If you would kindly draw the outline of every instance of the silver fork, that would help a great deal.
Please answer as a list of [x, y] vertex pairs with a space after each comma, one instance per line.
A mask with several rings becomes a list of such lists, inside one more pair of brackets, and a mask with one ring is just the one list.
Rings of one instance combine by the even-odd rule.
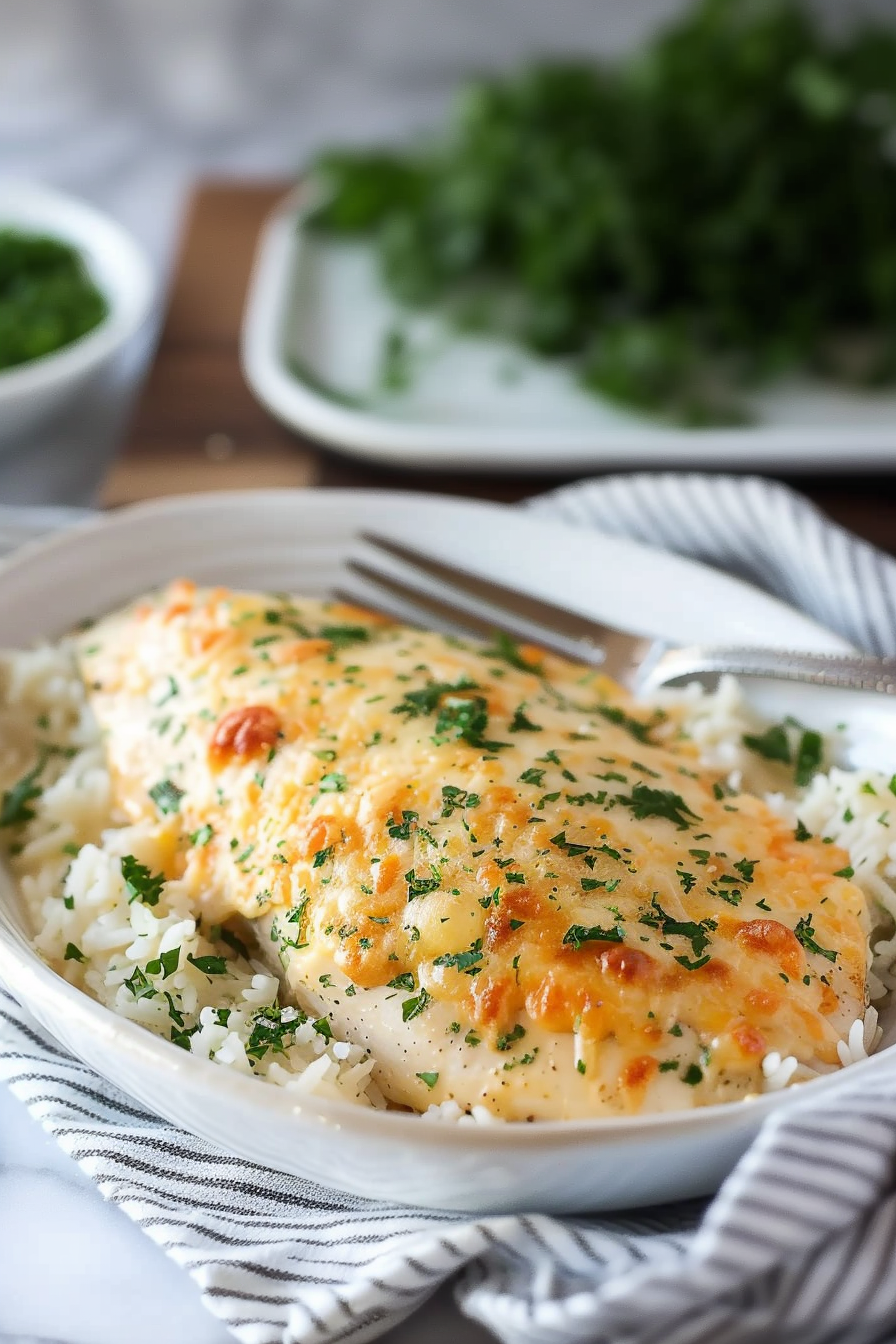
[[751, 648], [698, 646], [671, 648], [666, 642], [626, 632], [582, 616], [566, 608], [447, 563], [383, 537], [365, 532], [360, 538], [367, 546], [367, 558], [346, 561], [352, 586], [336, 589], [337, 598], [370, 607], [410, 624], [428, 626], [462, 636], [491, 640], [497, 631], [597, 667], [638, 694], [690, 680], [714, 681], [725, 673], [741, 677], [760, 677], [896, 695], [896, 659], [860, 655], [820, 654]]

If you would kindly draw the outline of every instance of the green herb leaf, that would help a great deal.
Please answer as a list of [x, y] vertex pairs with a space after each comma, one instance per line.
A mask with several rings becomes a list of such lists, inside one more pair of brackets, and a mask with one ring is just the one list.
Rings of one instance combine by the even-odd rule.
[[138, 900], [149, 906], [157, 906], [161, 894], [165, 879], [163, 874], [153, 874], [147, 866], [140, 864], [131, 854], [121, 858], [120, 866], [128, 896], [129, 903]]
[[815, 930], [812, 923], [812, 914], [800, 919], [794, 930], [796, 938], [807, 951], [818, 954], [832, 962], [836, 961], [838, 954], [835, 950], [822, 948], [815, 940]]
[[570, 945], [577, 950], [582, 944], [592, 941], [619, 943], [624, 941], [624, 933], [619, 927], [603, 928], [596, 926], [588, 927], [580, 925], [572, 925], [566, 932], [562, 940], [563, 944]]
[[411, 1020], [421, 1014], [431, 1001], [431, 997], [425, 988], [421, 988], [419, 994], [412, 998], [403, 1001], [402, 1006], [402, 1017], [403, 1023]]
[[639, 783], [634, 785], [630, 795], [616, 795], [617, 801], [631, 809], [634, 817], [639, 820], [651, 817], [657, 817], [669, 820], [680, 830], [688, 829], [701, 818], [692, 811], [681, 796], [673, 791], [656, 789]]
[[514, 1043], [525, 1036], [526, 1032], [522, 1025], [518, 1024], [508, 1033], [497, 1036], [496, 1047], [498, 1051], [508, 1051]]
[[47, 757], [43, 757], [33, 769], [25, 775], [8, 791], [4, 792], [0, 806], [0, 828], [21, 824], [34, 818], [36, 814], [29, 804], [41, 796], [43, 790], [36, 782], [43, 771]]
[[149, 795], [155, 803], [161, 813], [170, 814], [179, 812], [180, 802], [185, 792], [168, 779], [164, 779], [149, 789]]
[[205, 974], [210, 975], [227, 974], [228, 964], [225, 957], [213, 955], [208, 955], [196, 957], [188, 953], [187, 961]]
[[823, 749], [823, 741], [821, 736], [818, 732], [807, 730], [802, 733], [797, 751], [795, 767], [795, 781], [798, 786], [806, 786], [822, 767]]
[[771, 726], [761, 735], [743, 734], [742, 743], [750, 750], [766, 759], [790, 764], [792, 760], [792, 753], [785, 727], [779, 724]]
[[150, 975], [162, 975], [162, 979], [167, 979], [178, 968], [181, 948], [177, 947], [161, 953], [159, 958], [153, 959], [146, 964], [146, 972]]
[[468, 974], [482, 959], [482, 939], [478, 938], [473, 942], [468, 950], [458, 953], [443, 954], [435, 958], [433, 964], [442, 967], [451, 967]]

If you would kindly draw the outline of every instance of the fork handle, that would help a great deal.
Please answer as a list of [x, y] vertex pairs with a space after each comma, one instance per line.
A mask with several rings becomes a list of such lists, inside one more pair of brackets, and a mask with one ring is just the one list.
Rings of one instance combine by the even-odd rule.
[[673, 680], [728, 674], [738, 677], [761, 677], [894, 695], [896, 691], [896, 658], [843, 654], [833, 655], [734, 647], [693, 646], [665, 651], [647, 670], [638, 689], [644, 690], [657, 689]]

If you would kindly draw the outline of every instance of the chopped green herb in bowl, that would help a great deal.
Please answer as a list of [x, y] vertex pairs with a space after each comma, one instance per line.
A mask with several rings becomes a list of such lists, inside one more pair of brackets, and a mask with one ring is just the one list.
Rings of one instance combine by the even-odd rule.
[[53, 353], [77, 340], [97, 327], [109, 313], [107, 301], [91, 278], [80, 253], [75, 247], [47, 235], [30, 233], [13, 228], [0, 228], [0, 370], [12, 368]]

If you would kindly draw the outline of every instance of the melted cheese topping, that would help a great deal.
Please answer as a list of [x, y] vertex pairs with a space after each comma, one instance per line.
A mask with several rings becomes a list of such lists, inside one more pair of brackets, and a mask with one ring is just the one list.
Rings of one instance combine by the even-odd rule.
[[758, 798], [730, 793], [696, 762], [694, 746], [597, 672], [508, 642], [491, 649], [394, 625], [358, 609], [313, 601], [197, 588], [183, 581], [101, 622], [80, 640], [81, 666], [106, 743], [117, 807], [128, 819], [149, 821], [166, 843], [166, 876], [183, 878], [209, 923], [240, 917], [260, 931], [259, 946], [305, 1007], [329, 1014], [335, 1030], [371, 1046], [386, 1095], [415, 1109], [452, 1097], [465, 1106], [483, 1102], [507, 1118], [582, 1116], [708, 1104], [761, 1090], [761, 1058], [773, 1050], [815, 1067], [837, 1067], [836, 1044], [865, 1006], [867, 913], [843, 851], [814, 839], [802, 840]]

